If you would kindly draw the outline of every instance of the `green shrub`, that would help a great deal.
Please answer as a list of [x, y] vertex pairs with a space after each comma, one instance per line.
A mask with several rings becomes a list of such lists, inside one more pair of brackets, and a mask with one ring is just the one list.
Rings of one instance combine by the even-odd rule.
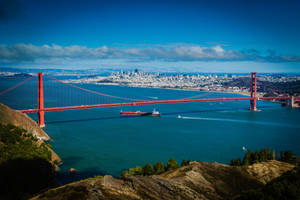
[[1, 145], [0, 152], [0, 163], [6, 162], [6, 161], [19, 158], [29, 159], [38, 158], [43, 158], [49, 161], [51, 160], [51, 151], [47, 148], [46, 144], [42, 143], [41, 146], [37, 146], [32, 135], [28, 133], [24, 130], [9, 124], [10, 125], [4, 125], [0, 124], [0, 141]]
[[181, 165], [181, 167], [186, 166], [188, 165], [186, 161], [184, 160], [182, 160]]
[[129, 171], [129, 175], [143, 175], [143, 168], [139, 166], [136, 166], [136, 168], [130, 168]]
[[241, 159], [239, 158], [237, 159], [233, 159], [230, 161], [230, 165], [233, 166], [240, 166], [241, 164]]
[[280, 154], [280, 161], [286, 162], [294, 164], [296, 164], [297, 158], [291, 151], [281, 151]]
[[157, 174], [157, 175], [162, 173], [165, 172], [165, 167], [163, 163], [161, 162], [155, 162], [154, 167], [154, 173]]
[[261, 149], [260, 151], [252, 152], [249, 150], [246, 152], [243, 158], [243, 161], [241, 162], [240, 158], [236, 159], [232, 159], [230, 162], [230, 165], [235, 166], [243, 165], [246, 166], [256, 163], [260, 162], [264, 162], [269, 160], [273, 160], [275, 158], [274, 154], [275, 154], [274, 150], [272, 153], [268, 148], [266, 149]]
[[129, 174], [130, 173], [126, 170], [122, 171], [120, 178], [121, 176], [121, 178], [124, 177], [124, 176]]
[[153, 175], [154, 174], [154, 170], [151, 164], [149, 163], [147, 163], [143, 168], [143, 174], [146, 176]]
[[168, 160], [167, 166], [167, 170], [173, 170], [179, 168], [179, 166], [176, 160], [172, 158]]

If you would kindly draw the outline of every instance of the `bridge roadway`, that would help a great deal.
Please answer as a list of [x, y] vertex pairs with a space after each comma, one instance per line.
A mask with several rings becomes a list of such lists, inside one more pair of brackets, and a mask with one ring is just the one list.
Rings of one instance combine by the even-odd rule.
[[[237, 98], [218, 98], [188, 99], [165, 100], [155, 100], [151, 101], [133, 102], [121, 103], [105, 104], [85, 105], [76, 106], [58, 107], [53, 107], [41, 109], [35, 109], [19, 110], [20, 112], [25, 113], [36, 113], [40, 111], [50, 112], [55, 111], [76, 110], [84, 109], [101, 108], [115, 107], [130, 106], [147, 105], [160, 104], [181, 103], [200, 102], [204, 102], [225, 101], [230, 101], [251, 100], [255, 100], [255, 98], [253, 97], [241, 97]], [[256, 100], [287, 100], [292, 98], [290, 96], [286, 96], [284, 97], [257, 97]], [[300, 100], [300, 98], [298, 99], [296, 100]]]

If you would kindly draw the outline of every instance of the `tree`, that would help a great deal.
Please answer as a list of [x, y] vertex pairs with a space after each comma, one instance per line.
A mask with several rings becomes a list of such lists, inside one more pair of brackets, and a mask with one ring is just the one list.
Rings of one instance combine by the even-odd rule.
[[176, 160], [172, 158], [170, 159], [169, 160], [167, 164], [167, 170], [173, 170], [179, 168], [179, 166]]
[[186, 161], [184, 160], [182, 160], [181, 167], [188, 165]]
[[259, 162], [259, 153], [256, 151], [254, 154], [254, 161], [253, 159], [251, 163], [255, 163]]
[[161, 162], [156, 162], [154, 166], [154, 170], [155, 174], [160, 174], [164, 172], [165, 172], [165, 167], [163, 163]]
[[275, 160], [276, 160], [276, 154], [274, 149], [272, 152], [272, 159]]
[[230, 161], [230, 165], [233, 166], [240, 166], [241, 164], [241, 159], [239, 158], [237, 159], [233, 159]]
[[123, 177], [129, 174], [130, 173], [126, 170], [122, 171], [120, 178], [121, 177]]
[[272, 155], [270, 149], [267, 148], [266, 150], [266, 154], [267, 160], [272, 160], [273, 156]]
[[296, 156], [290, 151], [281, 151], [280, 154], [280, 161], [291, 163], [296, 163]]
[[251, 160], [250, 161], [251, 156], [251, 152], [252, 151], [248, 150], [245, 155], [243, 159], [243, 165], [249, 166], [247, 165], [249, 165]]
[[143, 175], [143, 168], [139, 166], [136, 166], [136, 168], [130, 168], [129, 171], [129, 175]]
[[149, 163], [147, 163], [143, 168], [143, 174], [147, 176], [152, 175], [154, 174], [154, 170], [151, 164]]

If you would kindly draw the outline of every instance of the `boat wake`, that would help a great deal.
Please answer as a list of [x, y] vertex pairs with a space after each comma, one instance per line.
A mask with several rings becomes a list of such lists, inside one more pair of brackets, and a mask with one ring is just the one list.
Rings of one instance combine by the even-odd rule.
[[158, 99], [158, 97], [152, 96], [154, 97], [150, 96], [148, 98], [154, 99]]
[[188, 117], [180, 116], [181, 119], [199, 120], [217, 121], [230, 122], [239, 123], [256, 124], [260, 125], [275, 126], [283, 127], [296, 128], [300, 128], [300, 126], [287, 124], [274, 123], [270, 122], [256, 121], [250, 121], [244, 120], [232, 119], [220, 118], [216, 118], [198, 117]]

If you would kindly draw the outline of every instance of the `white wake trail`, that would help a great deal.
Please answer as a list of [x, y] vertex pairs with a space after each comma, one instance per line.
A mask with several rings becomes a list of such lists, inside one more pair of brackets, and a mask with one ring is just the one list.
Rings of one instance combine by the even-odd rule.
[[294, 125], [284, 124], [268, 122], [258, 121], [252, 121], [242, 120], [234, 119], [220, 118], [216, 118], [198, 117], [183, 117], [182, 115], [181, 119], [201, 120], [215, 121], [232, 122], [239, 123], [256, 124], [262, 125], [275, 126], [285, 127], [296, 128], [300, 128], [300, 126]]

